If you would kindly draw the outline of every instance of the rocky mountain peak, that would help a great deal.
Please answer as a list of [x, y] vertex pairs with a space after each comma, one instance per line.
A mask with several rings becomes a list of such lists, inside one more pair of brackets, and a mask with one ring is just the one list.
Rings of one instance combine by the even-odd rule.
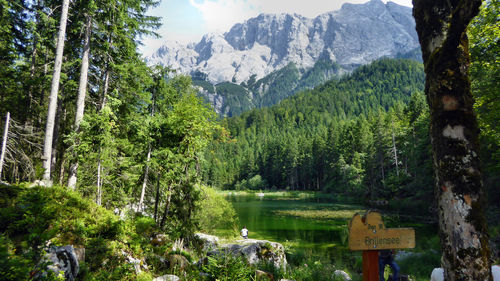
[[258, 79], [291, 63], [295, 63], [299, 68], [310, 68], [320, 59], [325, 58], [334, 61], [340, 65], [349, 68], [368, 63], [383, 56], [395, 56], [399, 53], [405, 53], [418, 47], [418, 41], [411, 9], [391, 2], [385, 4], [380, 0], [372, 0], [363, 4], [344, 4], [340, 10], [326, 13], [313, 19], [294, 14], [263, 14], [234, 25], [226, 34], [207, 34], [198, 43], [189, 46], [168, 42], [149, 58], [148, 62], [168, 65], [188, 74], [195, 70], [206, 73], [210, 81], [214, 83], [229, 81], [244, 82], [254, 75]]

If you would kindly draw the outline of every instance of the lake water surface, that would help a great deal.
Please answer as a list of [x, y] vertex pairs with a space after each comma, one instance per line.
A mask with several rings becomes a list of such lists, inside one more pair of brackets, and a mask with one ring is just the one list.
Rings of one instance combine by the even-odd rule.
[[[297, 198], [270, 196], [265, 195], [262, 197], [252, 194], [247, 195], [240, 195], [226, 196], [226, 199], [232, 203], [239, 218], [240, 230], [245, 224], [249, 231], [249, 238], [269, 240], [282, 243], [286, 248], [291, 262], [299, 263], [314, 262], [318, 260], [327, 261], [341, 268], [349, 268], [350, 272], [356, 272], [361, 273], [361, 251], [350, 251], [347, 246], [348, 240], [348, 224], [355, 212], [363, 213], [369, 208], [359, 205], [340, 202], [312, 196], [308, 198]], [[437, 227], [434, 223], [418, 222], [413, 218], [398, 214], [394, 211], [390, 214], [383, 214], [383, 219], [386, 227], [394, 228], [401, 227], [414, 227], [416, 234], [416, 241], [417, 249], [404, 249], [399, 252], [417, 252], [416, 258], [407, 262], [400, 263], [402, 273], [415, 275], [417, 280], [427, 280], [433, 268], [439, 265], [440, 258], [439, 249], [439, 240], [437, 236]]]
[[[232, 204], [238, 215], [240, 224], [239, 228], [246, 226], [249, 231], [249, 238], [269, 240], [282, 243], [296, 249], [302, 249], [313, 255], [333, 258], [347, 253], [348, 223], [353, 214], [357, 211], [364, 211], [363, 207], [358, 205], [335, 203], [324, 199], [312, 198], [260, 197], [252, 194], [248, 195], [226, 196]], [[313, 214], [320, 214], [326, 211], [330, 215], [339, 213], [339, 218], [319, 218]]]

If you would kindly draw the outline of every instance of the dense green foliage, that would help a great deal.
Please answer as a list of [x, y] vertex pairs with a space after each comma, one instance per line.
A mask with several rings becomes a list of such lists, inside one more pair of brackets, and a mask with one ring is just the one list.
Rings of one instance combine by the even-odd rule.
[[[234, 209], [214, 189], [199, 185], [200, 181], [221, 188], [244, 190], [278, 189], [324, 191], [340, 198], [355, 196], [361, 200], [388, 199], [390, 207], [397, 210], [410, 209], [416, 214], [428, 214], [433, 185], [427, 104], [422, 93], [424, 76], [421, 64], [413, 60], [382, 59], [342, 77], [340, 67], [329, 60], [320, 60], [310, 69], [300, 69], [293, 63], [258, 80], [254, 77], [239, 85], [229, 82], [213, 85], [206, 81], [206, 74], [196, 73], [193, 84], [223, 99], [222, 116], [235, 116], [224, 120], [221, 128], [213, 110], [204, 102], [188, 77], [175, 75], [167, 68], [147, 66], [137, 51], [139, 39], [159, 26], [159, 18], [145, 16], [147, 9], [158, 5], [157, 0], [103, 1], [71, 1], [54, 133], [52, 180], [61, 186], [67, 182], [71, 163], [78, 163], [76, 189], [0, 185], [0, 277], [9, 280], [24, 280], [44, 266], [39, 263], [46, 244], [83, 246], [87, 251], [87, 258], [81, 269], [80, 280], [149, 280], [153, 276], [168, 273], [184, 274], [184, 279], [229, 280], [252, 280], [256, 269], [237, 258], [227, 256], [213, 257], [203, 268], [169, 269], [162, 260], [175, 252], [191, 258], [194, 254], [182, 249], [173, 250], [173, 241], [188, 241], [196, 229], [214, 233], [222, 229], [235, 233], [236, 218]], [[43, 172], [41, 165], [42, 132], [45, 126], [61, 7], [57, 0], [0, 0], [0, 124], [3, 132], [5, 114], [10, 111], [12, 119], [8, 136], [6, 159], [0, 180], [15, 183], [38, 180]], [[483, 174], [491, 206], [489, 219], [497, 223], [490, 229], [494, 239], [500, 235], [498, 205], [500, 192], [496, 185], [500, 177], [500, 151], [499, 57], [499, 1], [485, 1], [480, 14], [470, 27], [472, 65], [470, 70], [481, 132]], [[303, 280], [332, 280], [332, 272], [339, 266], [293, 254], [290, 258], [294, 271], [274, 272], [275, 276]], [[90, 59], [85, 114], [77, 131], [74, 124], [87, 21], [90, 22]], [[401, 265], [409, 270], [418, 272], [419, 262], [428, 266], [436, 264], [436, 255], [430, 254]], [[124, 253], [147, 262], [150, 271], [137, 275]], [[153, 245], [151, 239], [158, 233], [165, 233], [168, 239], [165, 245]], [[417, 59], [422, 55], [416, 50], [399, 57]], [[109, 210], [131, 215], [121, 219]], [[275, 270], [264, 264], [257, 266], [270, 271]], [[350, 266], [357, 266], [357, 260], [349, 260]], [[200, 278], [201, 270], [209, 275]]]
[[[132, 213], [122, 214], [121, 218], [110, 211], [81, 196], [78, 192], [59, 187], [40, 187], [12, 186], [0, 184], [0, 263], [0, 271], [3, 280], [28, 280], [30, 275], [46, 269], [38, 262], [45, 253], [46, 245], [72, 245], [76, 248], [85, 248], [85, 262], [81, 264], [78, 280], [151, 280], [153, 275], [156, 276], [168, 273], [175, 273], [176, 268], [171, 268], [161, 260], [179, 252], [192, 260], [193, 252], [187, 252], [183, 249], [172, 251], [174, 241], [179, 235], [179, 228], [166, 228], [167, 239], [161, 243], [155, 241], [155, 235], [162, 232], [153, 218], [147, 217]], [[236, 216], [231, 205], [212, 189], [204, 187], [202, 191], [205, 195], [200, 203], [204, 211], [196, 214], [202, 227], [212, 231], [214, 227], [220, 228], [235, 222], [224, 218]], [[238, 274], [238, 268], [242, 268], [248, 276], [253, 276], [254, 270], [241, 259], [227, 257], [229, 264], [225, 269], [225, 274]], [[132, 257], [146, 263], [149, 268], [139, 275], [126, 257]], [[211, 261], [207, 266], [207, 273], [219, 276], [223, 273], [212, 272], [216, 269]], [[189, 278], [184, 280], [195, 280], [202, 268], [191, 269], [195, 279]], [[57, 280], [49, 274], [46, 280]]]
[[254, 280], [255, 270], [250, 266], [246, 262], [243, 257], [236, 257], [229, 255], [222, 254], [208, 258], [207, 264], [203, 266], [203, 271], [208, 274], [207, 280], [214, 281], [220, 280], [221, 281], [228, 281], [235, 280], [250, 281]]
[[223, 82], [215, 86], [217, 94], [221, 96], [223, 100], [225, 105], [223, 109], [222, 114], [227, 116], [238, 115], [255, 107], [254, 106], [251, 96], [251, 92], [243, 86], [228, 82]]
[[202, 193], [198, 208], [194, 218], [199, 224], [200, 230], [204, 233], [216, 234], [219, 236], [227, 236], [231, 237], [238, 233], [238, 221], [235, 210], [229, 202], [225, 200], [224, 196], [220, 194], [213, 188], [202, 186], [201, 191]]
[[1, 259], [0, 268], [3, 277], [7, 280], [28, 280], [30, 274], [43, 269], [39, 267], [38, 261], [44, 253], [45, 246], [49, 240], [52, 245], [72, 245], [86, 248], [86, 261], [81, 266], [80, 276], [81, 280], [136, 280], [136, 275], [132, 265], [126, 262], [125, 252], [136, 257], [144, 257], [147, 252], [153, 250], [148, 236], [154, 228], [154, 221], [149, 232], [139, 225], [144, 225], [142, 218], [135, 221], [129, 220], [121, 220], [111, 212], [88, 200], [82, 198], [78, 193], [58, 188], [12, 186], [2, 185], [0, 192], [0, 224], [1, 240], [6, 242], [0, 250]]
[[[471, 68], [470, 70], [473, 94], [476, 99], [475, 109], [477, 114], [481, 132], [480, 138], [482, 166], [485, 177], [484, 183], [489, 191], [489, 202], [499, 202], [500, 198], [500, 190], [495, 187], [500, 179], [500, 175], [498, 172], [500, 169], [500, 127], [497, 125], [500, 124], [500, 83], [498, 82], [500, 75], [500, 20], [498, 16], [500, 12], [500, 2], [492, 0], [484, 2], [479, 14], [471, 23], [468, 31], [470, 38]], [[500, 224], [500, 215], [496, 215], [496, 219]]]
[[341, 73], [341, 69], [337, 64], [326, 59], [322, 59], [317, 61], [313, 67], [306, 69], [298, 68], [293, 62], [284, 67], [273, 72], [256, 81], [256, 75], [253, 75], [249, 80], [238, 85], [230, 82], [225, 82], [214, 85], [207, 81], [207, 75], [202, 73], [197, 72], [192, 75], [193, 79], [193, 84], [202, 88], [204, 92], [211, 96], [215, 94], [221, 99], [222, 107], [219, 114], [226, 117], [237, 116], [246, 111], [256, 108], [268, 107], [278, 103], [282, 100], [293, 95], [298, 92], [305, 89], [311, 89], [335, 77]]
[[[184, 236], [196, 229], [190, 218], [195, 209], [198, 193], [194, 185], [199, 181], [197, 175], [202, 152], [213, 132], [219, 129], [214, 111], [199, 98], [188, 77], [176, 76], [166, 68], [148, 67], [137, 50], [140, 36], [151, 34], [158, 26], [159, 18], [145, 15], [147, 9], [159, 4], [151, 0], [135, 0], [119, 4], [115, 1], [73, 1], [70, 6], [70, 19], [68, 23], [52, 153], [52, 181], [62, 185], [68, 182], [71, 163], [78, 163], [76, 191], [110, 209], [142, 204], [139, 208], [154, 216], [161, 228], [176, 226]], [[10, 111], [12, 120], [7, 146], [6, 161], [1, 177], [8, 182], [34, 181], [42, 175], [41, 161], [42, 133], [45, 124], [54, 53], [54, 46], [60, 10], [59, 1], [17, 1], [0, 2], [5, 22], [0, 33], [2, 45], [0, 50], [3, 67], [0, 73], [1, 94], [0, 113], [3, 118]], [[90, 61], [84, 117], [76, 130], [75, 115], [83, 52], [84, 31], [86, 22], [90, 22]]]
[[[159, 18], [146, 16], [146, 10], [157, 5], [157, 0], [133, 0], [125, 2], [97, 1], [72, 1], [70, 5], [54, 133], [51, 181], [63, 185], [67, 183], [73, 162], [78, 164], [75, 194], [65, 193], [58, 189], [37, 190], [32, 192], [22, 190], [17, 201], [4, 212], [3, 222], [10, 220], [14, 223], [1, 226], [2, 255], [12, 256], [14, 249], [19, 249], [18, 238], [26, 244], [28, 256], [13, 256], [9, 261], [18, 260], [20, 265], [29, 263], [25, 271], [8, 273], [17, 276], [35, 268], [47, 239], [57, 244], [85, 245], [91, 255], [102, 259], [87, 263], [87, 268], [97, 280], [126, 280], [124, 275], [131, 267], [113, 256], [119, 249], [129, 252], [127, 238], [124, 232], [131, 230], [110, 212], [95, 211], [88, 199], [109, 210], [135, 210], [152, 217], [149, 221], [157, 231], [167, 233], [173, 239], [191, 236], [198, 227], [193, 215], [197, 211], [200, 191], [196, 186], [203, 151], [214, 132], [220, 130], [215, 113], [197, 94], [188, 77], [174, 75], [169, 69], [161, 67], [148, 67], [138, 51], [139, 39], [159, 26]], [[0, 31], [0, 49], [2, 68], [0, 72], [0, 111], [3, 131], [6, 112], [10, 112], [11, 118], [6, 157], [0, 180], [13, 183], [40, 179], [43, 172], [41, 161], [42, 133], [45, 128], [52, 70], [54, 62], [55, 43], [61, 10], [60, 1], [16, 1], [0, 1], [2, 27]], [[77, 128], [75, 124], [78, 88], [84, 82], [80, 79], [86, 27], [90, 22], [90, 57], [83, 119]], [[137, 245], [133, 252], [140, 254], [145, 245]], [[99, 269], [108, 257], [110, 268]], [[23, 202], [31, 202], [28, 210], [22, 210]], [[92, 252], [94, 248], [100, 248], [105, 252]], [[65, 205], [68, 199], [75, 206]], [[86, 199], [77, 198], [77, 192]], [[68, 210], [56, 206], [68, 206]], [[112, 262], [117, 263], [116, 272]]]
[[333, 80], [313, 90], [300, 93], [271, 108], [249, 111], [238, 117], [227, 120], [227, 125], [234, 139], [226, 143], [214, 143], [206, 158], [210, 160], [205, 169], [205, 180], [214, 186], [261, 188], [285, 188], [293, 190], [327, 190], [331, 192], [365, 196], [369, 198], [391, 198], [395, 196], [424, 196], [430, 199], [432, 182], [426, 105], [422, 93], [424, 76], [422, 66], [416, 61], [383, 59], [368, 66], [359, 67], [353, 74], [338, 80]]

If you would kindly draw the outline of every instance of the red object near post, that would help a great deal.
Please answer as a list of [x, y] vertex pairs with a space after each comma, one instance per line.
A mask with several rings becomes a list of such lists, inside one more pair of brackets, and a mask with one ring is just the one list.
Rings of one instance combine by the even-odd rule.
[[363, 265], [363, 281], [379, 281], [379, 255], [377, 250], [367, 250], [363, 251], [362, 261]]

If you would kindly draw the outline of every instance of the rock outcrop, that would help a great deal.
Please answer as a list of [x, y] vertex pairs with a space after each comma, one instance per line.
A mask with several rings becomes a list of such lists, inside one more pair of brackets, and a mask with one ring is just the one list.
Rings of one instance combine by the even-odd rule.
[[[431, 281], [443, 281], [444, 279], [444, 272], [443, 268], [434, 268], [431, 274]], [[500, 281], [500, 266], [496, 265], [493, 265], [491, 268], [493, 279], [493, 281]]]
[[[78, 274], [79, 270], [79, 265], [77, 256], [74, 249], [72, 245], [66, 246], [50, 246], [47, 251], [45, 256], [42, 259], [41, 263], [50, 263], [47, 267], [48, 270], [52, 271], [58, 275], [61, 271], [64, 275], [65, 280], [71, 281], [75, 280]], [[42, 273], [34, 278], [36, 280], [39, 278], [43, 279]]]
[[135, 272], [138, 274], [142, 272], [142, 270], [148, 270], [148, 265], [143, 260], [135, 258], [130, 254], [126, 253], [125, 251], [121, 251], [121, 253], [127, 262], [133, 265]]
[[272, 263], [275, 267], [280, 268], [286, 267], [287, 263], [285, 252], [283, 245], [279, 243], [262, 240], [249, 239], [245, 240], [240, 240], [235, 244], [225, 244], [220, 247], [224, 252], [229, 253], [233, 255], [240, 255], [246, 258], [247, 261], [251, 264], [256, 264], [262, 261], [266, 261]]
[[164, 275], [153, 279], [153, 281], [178, 281], [181, 279], [177, 276], [175, 275], [171, 275], [167, 274], [169, 275]]
[[207, 252], [216, 250], [219, 245], [219, 238], [215, 236], [202, 233], [196, 233], [195, 236], [198, 240], [199, 239], [202, 244], [202, 248], [204, 252]]
[[344, 271], [340, 270], [335, 270], [333, 275], [335, 279], [335, 280], [350, 281], [352, 280], [350, 276]]

